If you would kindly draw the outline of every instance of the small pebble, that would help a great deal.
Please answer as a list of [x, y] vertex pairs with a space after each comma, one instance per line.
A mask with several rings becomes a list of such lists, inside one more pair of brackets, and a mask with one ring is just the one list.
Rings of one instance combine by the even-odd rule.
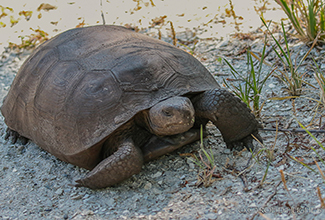
[[64, 194], [63, 193], [63, 190], [60, 188], [56, 190], [55, 193], [55, 194], [60, 195]]
[[72, 198], [70, 199], [74, 200], [78, 200], [82, 198], [84, 196], [80, 195], [75, 195], [70, 197]]
[[144, 187], [144, 189], [148, 190], [152, 188], [152, 184], [149, 182], [147, 182]]
[[252, 203], [247, 207], [257, 207], [256, 203], [252, 202], [254, 203]]
[[163, 172], [159, 171], [157, 172], [151, 176], [153, 177], [151, 178], [157, 178], [161, 176], [163, 174], [161, 173]]

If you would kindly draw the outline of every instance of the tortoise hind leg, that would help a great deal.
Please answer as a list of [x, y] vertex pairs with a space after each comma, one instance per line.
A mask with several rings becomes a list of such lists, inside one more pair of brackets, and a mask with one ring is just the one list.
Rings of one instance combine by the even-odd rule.
[[6, 134], [4, 139], [7, 140], [10, 138], [13, 145], [14, 144], [16, 143], [18, 139], [22, 141], [20, 142], [24, 145], [26, 145], [29, 139], [23, 136], [22, 136], [17, 132], [13, 130], [8, 127], [6, 131]]
[[143, 156], [141, 150], [135, 146], [132, 140], [127, 139], [118, 147], [117, 151], [103, 160], [92, 170], [82, 179], [75, 181], [78, 183], [74, 186], [81, 187], [88, 187], [94, 189], [103, 188], [117, 184], [130, 177], [135, 174], [140, 173], [143, 163]]

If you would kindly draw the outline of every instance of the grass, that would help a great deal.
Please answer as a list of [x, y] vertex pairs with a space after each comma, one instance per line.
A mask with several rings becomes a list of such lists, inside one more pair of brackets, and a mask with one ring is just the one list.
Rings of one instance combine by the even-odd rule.
[[[316, 39], [318, 43], [325, 44], [325, 21], [324, 17], [325, 9], [325, 5], [323, 1], [319, 0], [307, 0], [307, 2], [303, 0], [293, 0], [289, 1], [285, 0], [275, 0], [281, 7], [286, 14], [297, 33], [297, 36], [303, 41], [308, 42], [312, 42]], [[318, 39], [318, 34], [320, 34]]]
[[203, 127], [201, 124], [200, 137], [200, 146], [199, 159], [196, 155], [192, 154], [193, 158], [194, 156], [193, 162], [200, 167], [201, 171], [198, 175], [198, 180], [196, 184], [198, 186], [203, 185], [206, 187], [210, 186], [215, 180], [211, 178], [214, 177], [214, 171], [216, 167], [215, 161], [211, 147], [209, 152], [204, 149], [203, 138]]
[[[270, 71], [263, 79], [260, 79], [263, 73], [262, 69], [264, 61], [267, 42], [267, 36], [265, 36], [264, 45], [261, 57], [258, 58], [253, 52], [248, 49], [247, 52], [247, 73], [242, 74], [242, 73], [238, 71], [225, 59], [224, 60], [231, 70], [231, 74], [232, 74], [236, 81], [240, 81], [244, 83], [237, 85], [232, 84], [234, 83], [228, 83], [225, 79], [224, 81], [225, 85], [235, 93], [242, 101], [246, 103], [248, 107], [250, 107], [256, 117], [260, 117], [260, 114], [263, 107], [264, 103], [260, 104], [261, 93], [266, 81], [271, 75], [275, 69], [275, 68]], [[255, 70], [253, 56], [259, 60], [258, 66]]]
[[280, 51], [279, 53], [273, 46], [273, 49], [283, 66], [283, 70], [277, 69], [279, 73], [274, 75], [276, 77], [286, 85], [285, 91], [291, 96], [300, 96], [303, 91], [303, 84], [309, 84], [304, 80], [305, 72], [300, 72], [299, 68], [303, 62], [307, 57], [312, 49], [315, 45], [317, 41], [315, 39], [310, 49], [306, 53], [300, 60], [298, 63], [292, 61], [292, 55], [288, 44], [287, 35], [284, 26], [283, 21], [281, 24], [285, 46], [285, 48], [281, 46], [280, 42], [274, 36], [270, 30], [268, 26], [263, 19], [261, 19], [264, 25], [267, 29]]
[[320, 101], [325, 107], [325, 80], [324, 73], [322, 73], [320, 69], [315, 60], [314, 59], [315, 69], [314, 76], [319, 86], [320, 94]]
[[[315, 163], [317, 167], [318, 171], [318, 172], [314, 169], [312, 168], [307, 164], [299, 160], [294, 157], [291, 156], [289, 157], [302, 165], [313, 172], [317, 174], [320, 174], [322, 178], [324, 183], [325, 183], [325, 177], [323, 173], [323, 172], [315, 159], [314, 160]], [[297, 120], [298, 123], [300, 127], [306, 131], [310, 137], [312, 137], [323, 150], [325, 153], [325, 148], [322, 144], [310, 131]], [[314, 147], [310, 146], [310, 147], [315, 153], [318, 158], [323, 164], [325, 167], [325, 163], [323, 159], [319, 154]]]
[[[318, 171], [317, 171], [309, 166], [309, 165], [299, 160], [294, 157], [290, 156], [289, 157], [302, 165], [316, 174], [319, 174], [323, 180], [324, 184], [325, 182], [325, 176], [317, 161], [316, 161], [314, 157], [313, 159]], [[308, 131], [306, 127], [304, 126], [297, 120], [298, 123], [300, 127], [304, 129], [308, 134], [309, 136], [313, 138], [322, 149], [325, 153], [325, 148], [317, 138], [309, 131]], [[319, 186], [317, 186], [317, 195], [319, 199], [321, 204], [321, 208], [325, 209], [325, 203], [323, 198], [321, 194]], [[310, 148], [314, 151], [318, 158], [323, 164], [325, 167], [325, 163], [323, 159], [319, 154], [314, 147], [310, 146]]]
[[259, 186], [262, 186], [266, 179], [268, 172], [268, 170], [273, 160], [274, 162], [275, 158], [274, 151], [275, 148], [278, 135], [278, 123], [276, 123], [276, 132], [273, 146], [270, 148], [265, 147], [262, 143], [253, 136], [256, 141], [263, 147], [254, 155], [255, 154], [251, 151], [253, 157], [257, 163], [259, 163], [259, 159], [262, 154], [263, 152], [267, 161], [267, 166], [261, 181], [260, 180]]

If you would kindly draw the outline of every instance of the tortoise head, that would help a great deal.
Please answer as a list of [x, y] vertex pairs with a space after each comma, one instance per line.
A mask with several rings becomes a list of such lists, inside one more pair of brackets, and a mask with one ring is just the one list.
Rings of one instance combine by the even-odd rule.
[[193, 106], [189, 98], [185, 97], [173, 97], [166, 100], [160, 102], [155, 105], [149, 110], [148, 119], [148, 125], [150, 130], [155, 134], [161, 136], [171, 135], [178, 134], [184, 132], [188, 130], [193, 126], [195, 118], [195, 111]]

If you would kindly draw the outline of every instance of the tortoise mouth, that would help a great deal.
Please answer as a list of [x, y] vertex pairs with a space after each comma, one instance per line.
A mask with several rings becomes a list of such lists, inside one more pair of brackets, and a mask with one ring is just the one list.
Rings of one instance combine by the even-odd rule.
[[173, 135], [185, 132], [192, 128], [194, 124], [194, 120], [192, 120], [188, 123], [174, 123], [166, 124], [163, 126], [159, 126], [155, 124], [151, 123], [150, 119], [149, 121], [150, 126], [152, 133], [153, 133], [159, 136], [164, 136]]
[[191, 123], [185, 123], [179, 124], [181, 123], [175, 123], [167, 124], [164, 126], [158, 126], [154, 124], [150, 123], [150, 125], [152, 133], [153, 133], [159, 136], [165, 136], [179, 134], [189, 130], [189, 129], [193, 127], [194, 122], [189, 122]]

